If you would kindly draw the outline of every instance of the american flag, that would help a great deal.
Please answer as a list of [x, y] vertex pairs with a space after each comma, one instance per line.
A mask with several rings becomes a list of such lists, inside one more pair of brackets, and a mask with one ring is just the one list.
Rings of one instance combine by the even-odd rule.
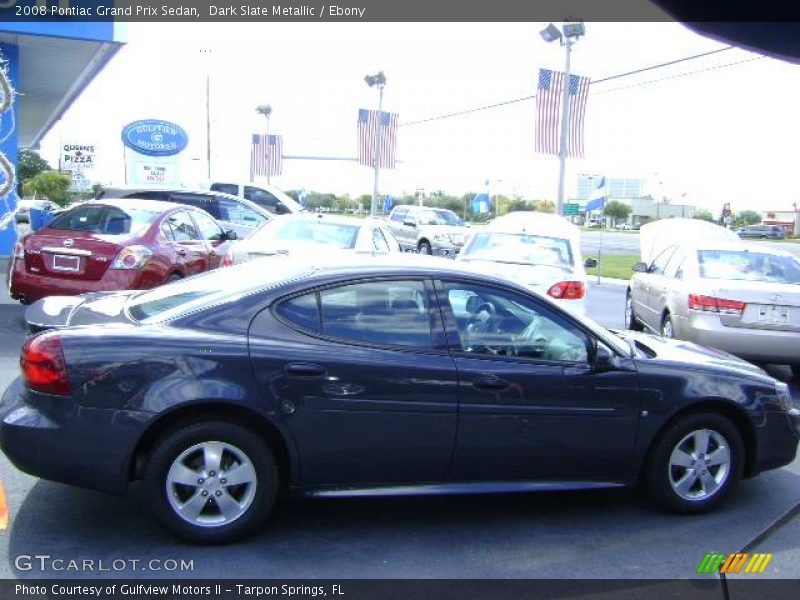
[[[537, 96], [537, 113], [535, 143], [535, 152], [558, 155], [561, 130], [561, 119], [563, 96], [564, 73], [540, 68]], [[589, 78], [570, 74], [569, 85], [569, 126], [566, 150], [566, 156], [584, 158], [584, 118], [590, 82]]]
[[[251, 155], [251, 180], [256, 176], [279, 176], [282, 172], [282, 136], [278, 135], [253, 134], [252, 138]], [[269, 137], [269, 141], [267, 144], [267, 137]]]
[[[359, 142], [358, 153], [358, 159], [360, 164], [371, 167], [375, 166], [374, 154], [375, 150], [375, 139], [378, 129], [378, 111], [363, 109], [359, 109], [358, 122], [358, 138]], [[378, 155], [380, 168], [395, 169], [395, 157], [397, 134], [398, 115], [395, 113], [381, 112], [380, 126], [381, 130], [381, 137]]]

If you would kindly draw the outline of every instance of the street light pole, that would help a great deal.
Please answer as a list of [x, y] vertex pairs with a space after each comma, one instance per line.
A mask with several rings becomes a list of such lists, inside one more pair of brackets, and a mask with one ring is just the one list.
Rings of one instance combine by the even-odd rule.
[[565, 40], [566, 58], [563, 85], [562, 112], [561, 129], [559, 157], [559, 174], [558, 195], [556, 209], [556, 214], [563, 216], [564, 215], [567, 145], [569, 133], [569, 101], [571, 45], [573, 43], [568, 36]]

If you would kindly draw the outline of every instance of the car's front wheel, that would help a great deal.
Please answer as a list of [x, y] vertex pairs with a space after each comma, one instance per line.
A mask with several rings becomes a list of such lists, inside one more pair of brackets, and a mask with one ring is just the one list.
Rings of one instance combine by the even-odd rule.
[[667, 313], [664, 317], [662, 321], [662, 329], [661, 333], [664, 338], [674, 338], [675, 336], [673, 322], [671, 316]]
[[636, 331], [643, 331], [643, 326], [638, 321], [635, 316], [632, 299], [631, 292], [629, 289], [626, 294], [625, 309], [625, 323], [626, 329]]
[[680, 419], [659, 436], [652, 450], [645, 475], [645, 480], [650, 497], [665, 510], [683, 513], [698, 513], [711, 510], [724, 500], [741, 476], [743, 469], [744, 446], [738, 428], [726, 417], [717, 413], [703, 412], [688, 415]]
[[418, 251], [420, 254], [431, 255], [432, 253], [432, 248], [429, 242], [424, 240], [419, 243], [418, 247]]
[[157, 442], [147, 462], [143, 480], [145, 492], [157, 519], [176, 537], [193, 543], [212, 544], [235, 541], [255, 532], [264, 522], [276, 499], [279, 483], [278, 469], [272, 451], [255, 432], [236, 424], [221, 422], [197, 422], [174, 430]]

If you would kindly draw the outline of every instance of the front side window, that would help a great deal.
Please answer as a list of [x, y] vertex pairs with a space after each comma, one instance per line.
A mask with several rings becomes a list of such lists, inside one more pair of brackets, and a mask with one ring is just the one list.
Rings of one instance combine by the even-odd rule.
[[260, 188], [249, 186], [245, 186], [244, 191], [244, 197], [272, 213], [278, 215], [285, 214], [289, 212], [282, 202], [272, 194], [267, 191]]
[[393, 213], [391, 217], [392, 221], [400, 222], [402, 223], [405, 219], [408, 212], [408, 208], [397, 208]]
[[225, 238], [225, 234], [222, 228], [209, 216], [205, 212], [195, 211], [192, 216], [200, 232], [201, 238], [212, 242], [221, 241]]
[[342, 339], [368, 343], [416, 348], [431, 348], [431, 335], [429, 311], [423, 281], [380, 281], [354, 284], [321, 291], [320, 302], [322, 321], [322, 332], [326, 335]]
[[458, 226], [463, 224], [463, 222], [456, 214], [449, 210], [439, 209], [424, 209], [419, 212], [418, 221], [420, 225], [447, 225]]
[[662, 251], [653, 261], [651, 264], [648, 273], [654, 274], [663, 275], [667, 264], [676, 249], [676, 246], [670, 246]]
[[585, 333], [550, 309], [534, 300], [493, 288], [478, 285], [445, 282], [444, 293], [456, 322], [461, 351], [473, 355], [503, 356], [550, 361], [589, 363], [589, 338]]

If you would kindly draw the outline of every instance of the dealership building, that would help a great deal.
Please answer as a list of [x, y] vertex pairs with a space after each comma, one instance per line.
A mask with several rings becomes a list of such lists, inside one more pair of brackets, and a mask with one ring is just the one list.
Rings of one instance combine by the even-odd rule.
[[[16, 167], [19, 148], [37, 148], [41, 140], [121, 47], [124, 38], [119, 24], [108, 22], [80, 23], [0, 22], [0, 54], [8, 81], [16, 92], [10, 106], [0, 114], [0, 152]], [[0, 257], [10, 256], [17, 237], [14, 213], [18, 199], [15, 190], [0, 199]], [[0, 189], [6, 176], [0, 172]], [[0, 106], [5, 105], [5, 94], [1, 95]]]

